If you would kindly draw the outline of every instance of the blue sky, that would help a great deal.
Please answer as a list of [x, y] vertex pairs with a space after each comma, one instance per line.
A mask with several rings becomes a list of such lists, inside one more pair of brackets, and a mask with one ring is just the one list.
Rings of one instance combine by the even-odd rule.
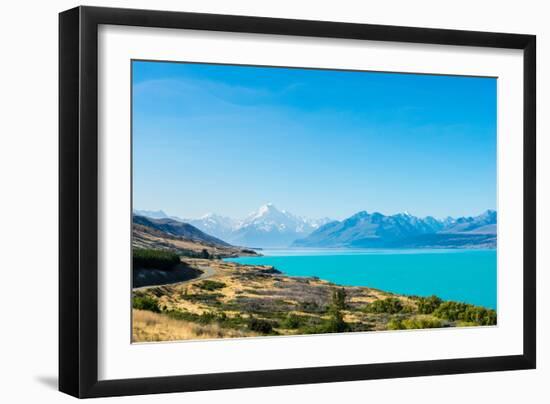
[[188, 218], [211, 212], [241, 218], [267, 201], [298, 215], [341, 219], [362, 210], [391, 214], [406, 211], [419, 216], [433, 215], [437, 217], [474, 215], [496, 207], [496, 79], [404, 74], [133, 61], [133, 204], [135, 209], [161, 209], [170, 214]]

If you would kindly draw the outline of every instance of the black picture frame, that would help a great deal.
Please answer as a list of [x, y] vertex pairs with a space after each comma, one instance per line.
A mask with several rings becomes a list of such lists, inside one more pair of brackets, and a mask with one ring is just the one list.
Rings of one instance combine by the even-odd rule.
[[[481, 32], [270, 18], [110, 8], [78, 7], [59, 14], [59, 294], [59, 390], [80, 398], [300, 384], [510, 370], [535, 368], [536, 364], [536, 131], [536, 37], [532, 35]], [[523, 129], [524, 147], [523, 174], [524, 183], [523, 276], [523, 355], [473, 358], [256, 371], [99, 381], [98, 376], [98, 139], [98, 28], [100, 24], [201, 30], [382, 41], [519, 49], [524, 51]]]

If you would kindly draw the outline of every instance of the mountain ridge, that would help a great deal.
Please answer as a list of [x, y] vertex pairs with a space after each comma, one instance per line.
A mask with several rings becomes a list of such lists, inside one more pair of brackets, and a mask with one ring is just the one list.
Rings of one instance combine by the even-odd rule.
[[133, 215], [133, 224], [136, 225], [146, 226], [165, 233], [168, 235], [178, 237], [182, 237], [191, 241], [203, 242], [215, 245], [226, 246], [230, 246], [230, 244], [204, 232], [190, 224], [169, 218], [163, 218], [159, 219], [144, 217], [146, 216]]
[[299, 239], [293, 242], [292, 247], [328, 247], [417, 248], [421, 247], [446, 248], [460, 247], [465, 248], [496, 248], [496, 229], [497, 215], [495, 210], [487, 210], [480, 215], [472, 217], [448, 218], [444, 220], [439, 220], [429, 216], [421, 218], [405, 213], [386, 216], [376, 211], [371, 214], [366, 211], [361, 211], [341, 221], [333, 221], [322, 226], [303, 239]]
[[287, 247], [297, 239], [305, 237], [320, 226], [331, 220], [327, 218], [317, 219], [311, 219], [295, 215], [285, 210], [280, 210], [272, 203], [266, 203], [242, 219], [235, 219], [213, 213], [208, 213], [196, 219], [182, 219], [174, 216], [170, 216], [161, 210], [155, 211], [137, 210], [133, 213], [152, 213], [156, 219], [171, 219], [189, 224], [206, 233], [233, 245], [241, 245], [260, 248], [269, 247]]
[[233, 246], [228, 244], [205, 233], [191, 225], [167, 218], [161, 219], [152, 219], [137, 215], [133, 215], [132, 236], [132, 247], [137, 248], [168, 250], [186, 256], [205, 258], [206, 257], [222, 258], [248, 256], [257, 256], [257, 252], [238, 246]]
[[497, 211], [487, 210], [479, 215], [440, 219], [430, 216], [418, 217], [406, 212], [388, 215], [377, 212], [360, 211], [342, 220], [318, 219], [310, 219], [295, 215], [285, 210], [279, 210], [272, 203], [268, 203], [241, 219], [235, 219], [213, 213], [206, 214], [196, 219], [183, 219], [173, 216], [168, 216], [163, 210], [151, 211], [134, 211], [150, 213], [158, 218], [149, 218], [159, 226], [168, 226], [170, 231], [176, 231], [174, 226], [182, 230], [185, 226], [173, 224], [174, 222], [187, 224], [222, 243], [245, 246], [252, 248], [319, 247], [388, 248], [423, 248], [427, 247], [440, 248], [496, 248]]

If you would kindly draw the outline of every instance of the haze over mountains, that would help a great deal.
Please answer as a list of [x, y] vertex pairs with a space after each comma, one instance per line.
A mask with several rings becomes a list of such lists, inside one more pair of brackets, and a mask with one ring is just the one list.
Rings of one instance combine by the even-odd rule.
[[331, 222], [329, 218], [317, 219], [311, 219], [298, 216], [284, 210], [279, 210], [271, 203], [267, 203], [256, 210], [243, 219], [234, 219], [211, 213], [205, 215], [197, 219], [181, 219], [168, 215], [162, 211], [143, 211], [137, 210], [133, 213], [143, 216], [178, 220], [190, 224], [204, 232], [234, 245], [263, 248], [270, 247], [288, 247], [296, 240], [305, 237], [325, 223]]
[[268, 203], [241, 220], [210, 213], [197, 219], [183, 219], [169, 216], [162, 211], [133, 211], [138, 215], [145, 216], [158, 220], [166, 220], [185, 223], [211, 236], [233, 245], [253, 248], [298, 247], [355, 248], [496, 248], [496, 235], [497, 215], [495, 211], [489, 210], [476, 217], [447, 218], [442, 221], [432, 217], [421, 218], [405, 213], [401, 213], [387, 216], [377, 212], [371, 213], [361, 211], [342, 221], [332, 221], [328, 218], [318, 219], [310, 219], [294, 215], [284, 210], [279, 210], [273, 204]]
[[419, 218], [406, 213], [387, 216], [377, 212], [370, 214], [364, 210], [342, 221], [335, 221], [328, 223], [311, 233], [308, 237], [297, 240], [292, 245], [296, 247], [344, 247], [367, 248], [490, 248], [496, 247], [496, 230], [497, 216], [495, 211], [489, 210], [475, 217], [448, 218], [444, 220], [438, 220], [432, 217]]

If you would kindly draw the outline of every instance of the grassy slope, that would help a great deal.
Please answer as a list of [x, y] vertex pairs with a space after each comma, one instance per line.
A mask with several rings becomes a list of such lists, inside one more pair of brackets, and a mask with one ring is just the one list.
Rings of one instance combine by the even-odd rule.
[[[269, 323], [267, 329], [259, 328], [259, 333], [281, 335], [324, 333], [324, 326], [331, 318], [332, 293], [336, 288], [345, 290], [345, 307], [340, 311], [348, 331], [369, 331], [410, 328], [450, 327], [476, 324], [457, 320], [450, 321], [436, 317], [432, 314], [426, 314], [419, 308], [419, 300], [413, 297], [397, 295], [366, 287], [340, 287], [319, 279], [290, 277], [272, 272], [272, 267], [248, 265], [212, 260], [181, 258], [190, 267], [212, 267], [216, 274], [209, 279], [134, 291], [134, 299], [150, 299], [160, 309], [155, 318], [164, 319], [170, 330], [162, 331], [163, 321], [156, 323], [153, 333], [155, 340], [193, 339], [196, 333], [178, 333], [174, 331], [175, 323], [169, 320], [183, 321], [187, 324], [214, 326], [225, 331], [224, 337], [232, 337], [231, 332], [237, 332], [237, 336], [251, 336], [256, 324], [251, 327], [251, 319], [256, 322]], [[134, 325], [134, 341], [148, 341], [152, 338], [139, 323]], [[384, 303], [378, 306], [377, 301]]]
[[224, 328], [216, 324], [209, 324], [203, 325], [187, 321], [174, 319], [162, 314], [144, 310], [139, 310], [133, 309], [133, 323], [132, 338], [134, 342], [145, 342], [168, 341], [195, 339], [205, 339], [228, 338], [251, 336], [258, 335], [255, 333]]
[[186, 239], [182, 237], [171, 236], [161, 231], [145, 226], [138, 224], [133, 224], [133, 233], [132, 244], [134, 248], [155, 249], [171, 251], [185, 255], [190, 252], [198, 254], [205, 250], [212, 256], [221, 257], [226, 257], [249, 256], [258, 255], [253, 251], [237, 247], [213, 244], [204, 242], [199, 242]]

